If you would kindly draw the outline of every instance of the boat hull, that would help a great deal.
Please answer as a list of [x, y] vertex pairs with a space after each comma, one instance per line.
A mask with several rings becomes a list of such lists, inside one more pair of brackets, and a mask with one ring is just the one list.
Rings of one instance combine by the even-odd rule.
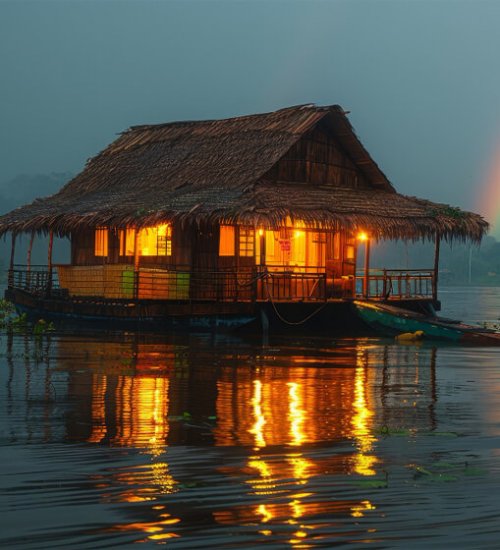
[[135, 329], [166, 329], [204, 331], [225, 330], [229, 331], [238, 329], [255, 322], [256, 314], [251, 308], [243, 307], [235, 308], [233, 304], [225, 304], [216, 311], [210, 305], [193, 303], [175, 304], [160, 302], [120, 301], [116, 300], [112, 301], [73, 300], [37, 297], [27, 292], [8, 289], [5, 293], [5, 298], [13, 303], [18, 313], [25, 314], [32, 320], [43, 319], [64, 326], [72, 326], [89, 325], [93, 327]]
[[424, 338], [467, 344], [500, 346], [500, 333], [445, 319], [437, 317], [430, 317], [407, 310], [383, 304], [355, 301], [354, 305], [359, 316], [367, 325], [378, 332], [388, 335], [396, 335], [406, 333], [414, 333], [422, 330]]

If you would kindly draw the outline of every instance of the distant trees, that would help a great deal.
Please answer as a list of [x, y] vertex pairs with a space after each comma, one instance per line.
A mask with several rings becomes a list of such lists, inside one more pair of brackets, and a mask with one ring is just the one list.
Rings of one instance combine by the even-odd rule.
[[[441, 243], [440, 262], [440, 282], [444, 285], [477, 285], [500, 286], [500, 243], [493, 236], [486, 236], [480, 246], [469, 243], [454, 242], [450, 244], [445, 242]], [[372, 262], [373, 267], [383, 267], [405, 269], [431, 268], [433, 264], [433, 257], [434, 247], [433, 243], [408, 243], [384, 241], [373, 245]]]

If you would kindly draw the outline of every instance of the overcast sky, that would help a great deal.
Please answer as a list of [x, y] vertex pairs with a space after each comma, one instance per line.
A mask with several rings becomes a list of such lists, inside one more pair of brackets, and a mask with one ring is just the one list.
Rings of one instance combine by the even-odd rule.
[[493, 233], [500, 238], [500, 192], [489, 201], [481, 200], [495, 170], [495, 154], [500, 158], [500, 0], [198, 0], [0, 0], [0, 182], [22, 173], [76, 172], [121, 131], [132, 125], [184, 119], [216, 118], [266, 111], [300, 103], [339, 104], [351, 112], [349, 117], [358, 135], [381, 168], [400, 192], [479, 211], [497, 225]]

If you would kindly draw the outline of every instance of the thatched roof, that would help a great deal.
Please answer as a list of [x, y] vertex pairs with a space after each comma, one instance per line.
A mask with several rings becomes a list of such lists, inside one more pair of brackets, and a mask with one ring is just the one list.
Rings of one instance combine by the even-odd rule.
[[[369, 230], [378, 237], [412, 239], [436, 236], [480, 239], [487, 229], [487, 224], [479, 215], [398, 194], [358, 139], [343, 110], [339, 106], [321, 107], [306, 105], [284, 109], [271, 113], [246, 116], [223, 120], [193, 121], [132, 127], [86, 164], [84, 170], [53, 196], [35, 201], [0, 217], [0, 232], [54, 232], [62, 236], [83, 227], [104, 226], [147, 226], [163, 221], [232, 222], [263, 226], [277, 226], [288, 216], [314, 226], [361, 228]], [[326, 127], [369, 185], [361, 189], [339, 187], [332, 184], [290, 183], [266, 180], [266, 175], [300, 138], [321, 122]]]

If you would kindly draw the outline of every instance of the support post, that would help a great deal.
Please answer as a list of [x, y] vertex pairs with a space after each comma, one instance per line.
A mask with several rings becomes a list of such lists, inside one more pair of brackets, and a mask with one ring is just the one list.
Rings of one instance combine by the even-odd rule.
[[139, 258], [140, 260], [139, 251], [139, 233], [137, 229], [134, 229], [134, 298], [138, 300], [139, 292]]
[[50, 231], [49, 235], [48, 256], [48, 272], [47, 291], [47, 295], [50, 295], [52, 290], [53, 276], [52, 254], [53, 244], [53, 231]]
[[438, 296], [438, 290], [439, 268], [440, 246], [440, 238], [436, 232], [435, 241], [434, 266], [433, 283], [433, 300], [437, 302]]
[[368, 237], [365, 242], [365, 246], [364, 269], [364, 296], [366, 300], [369, 296], [369, 278], [370, 256], [370, 238]]
[[27, 267], [26, 284], [27, 290], [30, 290], [31, 282], [31, 260], [33, 243], [34, 243], [35, 232], [34, 231], [31, 233], [27, 254]]
[[14, 282], [14, 264], [15, 254], [16, 234], [12, 232], [11, 246], [11, 250], [9, 267], [8, 280], [8, 287], [12, 289]]
[[266, 244], [265, 231], [263, 230], [259, 230], [259, 236], [260, 254], [259, 263], [261, 267], [264, 267], [266, 263]]

